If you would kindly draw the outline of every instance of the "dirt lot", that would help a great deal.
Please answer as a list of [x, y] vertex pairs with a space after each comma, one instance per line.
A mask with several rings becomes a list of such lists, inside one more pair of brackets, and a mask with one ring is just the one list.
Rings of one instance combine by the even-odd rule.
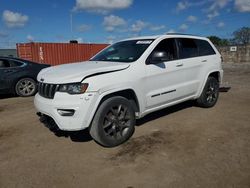
[[225, 65], [225, 82], [233, 88], [227, 93], [220, 93], [220, 98], [216, 107], [209, 109], [202, 109], [186, 103], [152, 114], [137, 122], [136, 132], [129, 142], [116, 148], [111, 149], [103, 148], [90, 139], [87, 133], [83, 131], [71, 135], [71, 137], [57, 136], [52, 133], [39, 122], [33, 106], [33, 98], [6, 98], [0, 99], [0, 187], [116, 187], [126, 188], [149, 187], [216, 187], [220, 188], [241, 187], [250, 187], [250, 64], [242, 65]]

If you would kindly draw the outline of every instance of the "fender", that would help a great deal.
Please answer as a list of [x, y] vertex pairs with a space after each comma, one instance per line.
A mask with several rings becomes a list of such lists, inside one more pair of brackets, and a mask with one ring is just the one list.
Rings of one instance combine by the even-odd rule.
[[93, 108], [92, 109], [91, 113], [89, 114], [91, 118], [90, 117], [87, 123], [87, 124], [89, 128], [91, 127], [91, 123], [99, 106], [101, 101], [104, 97], [113, 93], [120, 92], [118, 91], [130, 90], [134, 91], [135, 94], [138, 101], [139, 109], [141, 108], [141, 102], [139, 101], [140, 99], [136, 96], [138, 96], [137, 93], [136, 93], [134, 88], [128, 87], [121, 87], [119, 88], [107, 90], [101, 93], [98, 92], [96, 93], [99, 93], [98, 98], [97, 98]]
[[201, 86], [197, 95], [197, 98], [201, 97], [199, 96], [201, 95], [206, 83], [209, 76], [211, 74], [215, 72], [219, 72], [219, 83], [221, 84], [223, 76], [223, 70], [216, 69], [212, 69], [214, 70], [209, 71], [206, 75], [204, 80], [203, 81]]

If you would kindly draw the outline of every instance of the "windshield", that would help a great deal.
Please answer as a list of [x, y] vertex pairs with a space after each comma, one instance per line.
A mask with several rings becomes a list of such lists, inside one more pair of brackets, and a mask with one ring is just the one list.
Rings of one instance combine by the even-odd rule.
[[125, 62], [133, 62], [137, 60], [143, 53], [153, 41], [152, 39], [149, 39], [145, 40], [132, 40], [119, 42], [114, 44], [109, 47], [92, 58], [90, 61], [106, 61]]

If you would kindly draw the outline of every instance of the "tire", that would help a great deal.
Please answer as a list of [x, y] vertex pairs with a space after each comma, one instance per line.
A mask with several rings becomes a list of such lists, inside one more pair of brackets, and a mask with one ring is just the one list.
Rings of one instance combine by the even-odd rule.
[[216, 78], [212, 77], [208, 77], [207, 81], [204, 88], [203, 89], [201, 96], [197, 99], [197, 105], [204, 108], [208, 108], [213, 107], [216, 103], [218, 99], [219, 95], [219, 83]]
[[15, 87], [15, 91], [18, 96], [25, 97], [31, 96], [35, 94], [37, 90], [37, 85], [36, 81], [30, 78], [24, 78], [20, 79], [16, 84]]
[[135, 112], [131, 104], [127, 99], [123, 97], [117, 96], [118, 97], [113, 97], [106, 100], [101, 104], [96, 113], [91, 126], [90, 130], [90, 134], [95, 141], [101, 145], [107, 147], [114, 147], [119, 145], [123, 143], [129, 139], [133, 135], [134, 131], [135, 119]]

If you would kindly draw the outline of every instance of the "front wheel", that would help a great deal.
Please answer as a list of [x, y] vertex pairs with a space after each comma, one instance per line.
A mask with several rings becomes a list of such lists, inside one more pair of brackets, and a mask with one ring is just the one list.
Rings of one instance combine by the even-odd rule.
[[200, 97], [197, 100], [197, 102], [198, 106], [206, 108], [213, 107], [216, 103], [218, 99], [219, 95], [219, 82], [213, 77], [208, 77], [208, 78], [202, 93]]
[[106, 147], [113, 147], [121, 144], [128, 140], [132, 136], [134, 132], [135, 118], [135, 112], [130, 102], [126, 98], [117, 96], [118, 97], [113, 97], [106, 100], [101, 104], [97, 111], [92, 123], [90, 130], [90, 134], [96, 142]]
[[15, 88], [16, 94], [22, 97], [26, 97], [34, 95], [36, 93], [37, 87], [36, 81], [30, 78], [23, 78], [19, 80], [16, 84]]

